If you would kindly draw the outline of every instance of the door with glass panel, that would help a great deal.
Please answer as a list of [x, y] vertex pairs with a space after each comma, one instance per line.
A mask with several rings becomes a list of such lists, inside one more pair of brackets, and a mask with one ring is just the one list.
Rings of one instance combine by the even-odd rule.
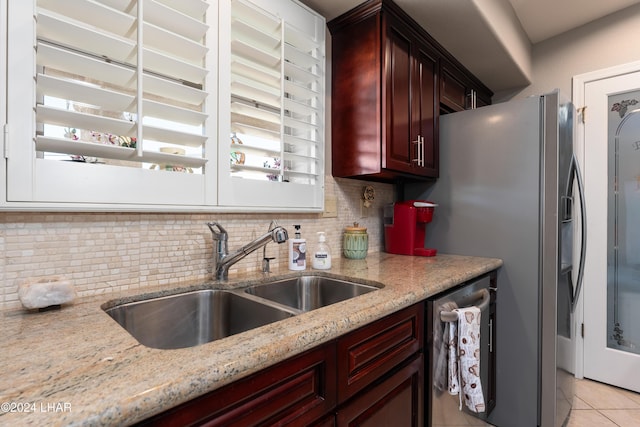
[[585, 112], [584, 137], [584, 161], [586, 204], [589, 214], [587, 218], [589, 233], [584, 284], [584, 376], [631, 390], [640, 391], [640, 297], [640, 63], [621, 70], [606, 70], [586, 77], [584, 87]]

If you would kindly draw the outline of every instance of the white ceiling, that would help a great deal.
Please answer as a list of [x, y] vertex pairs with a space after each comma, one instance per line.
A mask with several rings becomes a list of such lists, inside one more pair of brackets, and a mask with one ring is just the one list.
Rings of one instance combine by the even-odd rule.
[[[397, 4], [407, 12], [466, 67], [495, 92], [525, 86], [530, 83], [530, 53], [532, 45], [573, 29], [640, 2], [640, 0], [394, 0]], [[358, 5], [365, 0], [300, 0], [305, 4], [325, 16], [328, 21]]]
[[598, 19], [640, 2], [640, 0], [509, 0], [530, 40], [534, 44]]

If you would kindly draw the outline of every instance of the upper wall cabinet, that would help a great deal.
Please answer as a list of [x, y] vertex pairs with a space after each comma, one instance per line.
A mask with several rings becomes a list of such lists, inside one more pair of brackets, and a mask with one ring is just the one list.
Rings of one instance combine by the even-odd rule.
[[368, 1], [364, 5], [368, 10], [356, 9], [357, 13], [348, 13], [329, 23], [332, 39], [332, 174], [339, 177], [356, 177], [378, 180], [392, 180], [398, 176], [421, 177], [436, 177], [438, 173], [437, 162], [438, 143], [436, 123], [437, 57], [434, 49], [399, 15], [388, 11], [383, 3], [372, 9]]
[[385, 181], [436, 179], [439, 173], [438, 119], [441, 108], [442, 63], [453, 64], [449, 69], [455, 79], [476, 82], [491, 96], [491, 92], [472, 76], [423, 29], [391, 0], [370, 0], [328, 23], [332, 38], [332, 170], [333, 176]]
[[438, 137], [435, 123], [437, 107], [436, 103], [437, 75], [437, 54], [429, 44], [425, 43], [402, 21], [391, 15], [384, 15], [383, 20], [384, 63], [383, 84], [386, 97], [383, 107], [383, 114], [382, 118], [386, 132], [383, 145], [382, 168], [412, 175], [427, 177], [438, 177]]
[[321, 209], [323, 205], [324, 164], [325, 22], [322, 17], [301, 4], [287, 0], [233, 0], [220, 3], [221, 47], [219, 55], [220, 64], [219, 87], [220, 108], [219, 117], [219, 203], [223, 206], [253, 206]]
[[324, 20], [293, 0], [223, 0], [212, 2], [201, 0], [111, 0], [37, 1], [8, 0], [7, 128], [5, 138], [6, 191], [0, 206], [12, 209], [101, 210], [218, 210], [229, 207], [280, 210], [317, 210], [322, 209], [324, 120]]
[[475, 81], [468, 75], [458, 69], [456, 65], [442, 58], [440, 66], [440, 104], [442, 113], [446, 113], [478, 108], [487, 105], [491, 104], [491, 93], [482, 85]]

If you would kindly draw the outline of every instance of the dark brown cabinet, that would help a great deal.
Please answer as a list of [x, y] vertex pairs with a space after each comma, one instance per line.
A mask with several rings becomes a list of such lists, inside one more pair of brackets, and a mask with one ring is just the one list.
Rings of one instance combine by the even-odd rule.
[[390, 181], [399, 176], [418, 178], [435, 178], [438, 174], [437, 127], [437, 79], [438, 53], [406, 20], [402, 11], [392, 3], [367, 2], [361, 7], [328, 23], [332, 36], [332, 171], [335, 177], [358, 177], [375, 180]]
[[344, 402], [369, 385], [419, 352], [423, 347], [423, 330], [424, 308], [423, 304], [417, 304], [379, 320], [338, 339], [338, 404]]
[[335, 344], [330, 343], [309, 351], [212, 392], [171, 409], [140, 424], [146, 426], [236, 426], [240, 427], [264, 425], [309, 425], [320, 419], [336, 407]]
[[360, 425], [405, 427], [422, 426], [424, 419], [424, 361], [423, 357], [424, 327], [424, 304], [420, 303], [391, 315], [338, 339], [338, 408], [335, 422], [338, 427]]
[[424, 303], [418, 303], [370, 324], [337, 339], [162, 413], [139, 424], [147, 426], [239, 426], [288, 425], [325, 427], [362, 424], [366, 421], [373, 425], [414, 426], [421, 425], [424, 419], [423, 342]]
[[408, 29], [404, 23], [392, 16], [388, 16], [384, 27], [386, 31], [385, 58], [388, 62], [383, 75], [386, 91], [386, 102], [384, 108], [386, 134], [382, 159], [382, 168], [408, 174], [429, 177], [438, 177], [437, 160], [437, 137], [435, 125], [436, 110], [435, 105], [437, 57], [434, 51], [425, 45]]
[[337, 427], [348, 426], [393, 426], [422, 427], [424, 418], [423, 411], [423, 370], [424, 364], [423, 355], [419, 354], [382, 382], [363, 392], [346, 405], [338, 409], [336, 419]]
[[443, 112], [453, 112], [477, 108], [491, 104], [491, 99], [492, 93], [478, 81], [474, 81], [472, 77], [459, 70], [455, 65], [443, 59], [440, 66], [440, 106]]
[[492, 92], [472, 75], [408, 15], [391, 0], [369, 0], [327, 23], [332, 36], [332, 124], [332, 176], [391, 182], [399, 180], [428, 180], [439, 176], [439, 161], [438, 120], [440, 112], [451, 112], [490, 103]]

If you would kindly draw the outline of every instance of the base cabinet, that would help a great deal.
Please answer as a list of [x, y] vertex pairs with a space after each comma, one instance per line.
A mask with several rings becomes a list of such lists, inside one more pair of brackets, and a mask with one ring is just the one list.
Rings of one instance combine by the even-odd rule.
[[338, 405], [343, 403], [399, 366], [405, 361], [422, 351], [423, 345], [423, 333], [424, 305], [420, 303], [395, 313], [357, 330], [338, 339], [337, 345], [338, 360], [337, 365]]
[[338, 408], [336, 418], [336, 426], [352, 426], [359, 425], [399, 427], [421, 426], [423, 422], [423, 397], [424, 389], [423, 372], [424, 362], [423, 358], [424, 304], [420, 303], [386, 317], [338, 339], [337, 349], [338, 357]]
[[415, 427], [422, 426], [424, 418], [423, 409], [423, 370], [424, 362], [422, 353], [418, 355], [389, 377], [380, 383], [355, 397], [349, 403], [338, 409], [335, 422], [338, 427], [347, 426], [408, 426]]
[[310, 426], [311, 427], [335, 427], [336, 425], [336, 421], [335, 416], [334, 414], [330, 414], [330, 415], [315, 423]]
[[142, 422], [140, 426], [256, 426], [279, 425], [327, 427], [353, 425], [408, 427], [423, 425], [424, 390], [423, 327], [425, 304], [418, 303], [363, 327], [342, 337], [275, 365], [229, 385], [171, 409]]
[[239, 427], [269, 425], [309, 425], [324, 416], [334, 408], [336, 403], [335, 345], [331, 343], [312, 350], [257, 373], [167, 411], [139, 424], [146, 426], [233, 426]]

